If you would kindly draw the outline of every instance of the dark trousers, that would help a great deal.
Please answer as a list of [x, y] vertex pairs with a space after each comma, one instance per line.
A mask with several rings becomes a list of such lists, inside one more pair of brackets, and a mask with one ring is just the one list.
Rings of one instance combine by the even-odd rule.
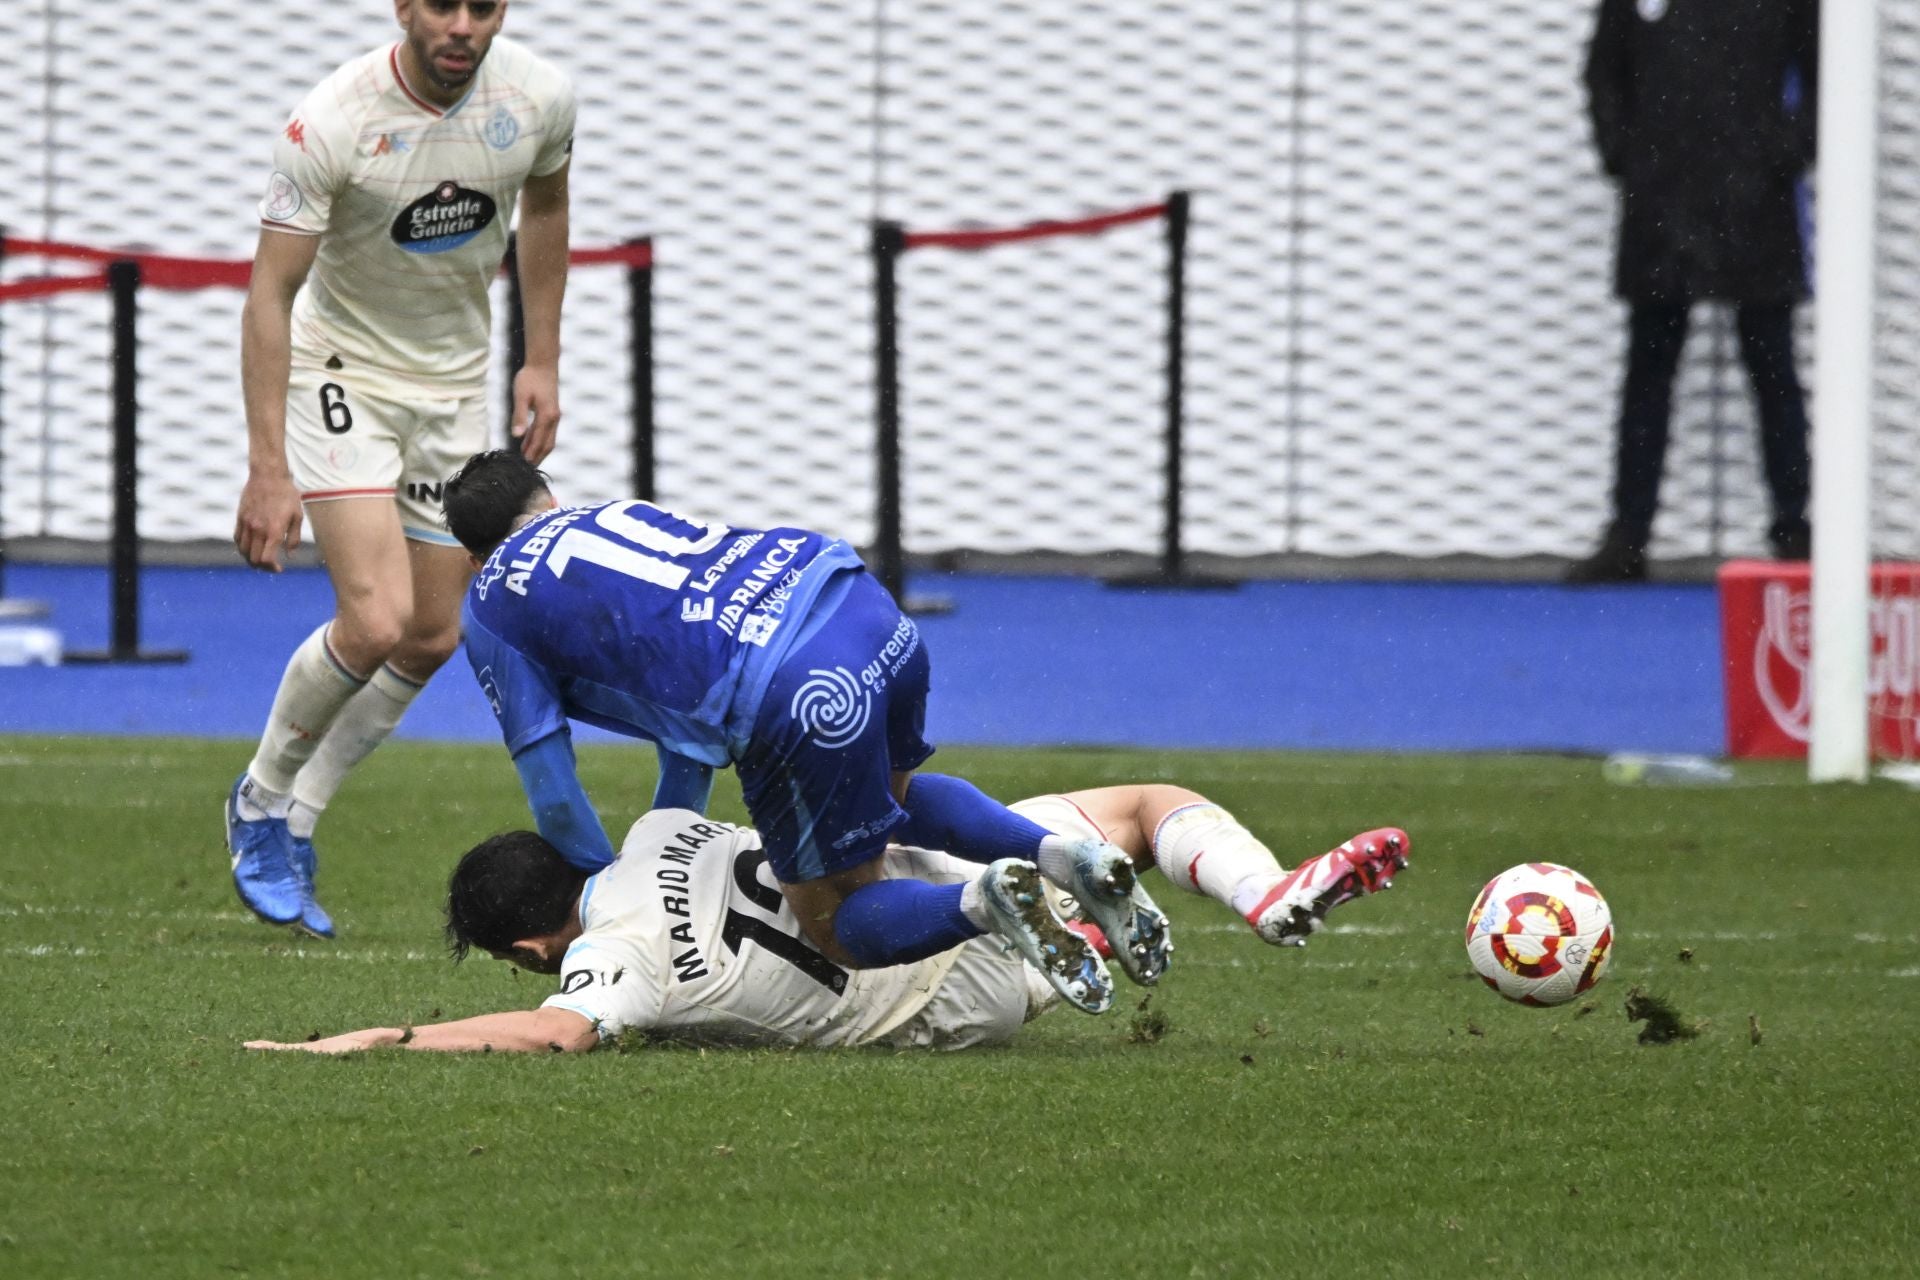
[[[1645, 548], [1654, 521], [1669, 434], [1673, 386], [1690, 319], [1689, 304], [1636, 303], [1630, 308], [1626, 369], [1618, 428], [1614, 506], [1617, 535], [1629, 546]], [[1805, 533], [1810, 480], [1805, 403], [1794, 357], [1793, 303], [1739, 304], [1736, 318], [1741, 354], [1756, 404], [1764, 475], [1771, 493], [1774, 519], [1769, 533], [1775, 542]]]

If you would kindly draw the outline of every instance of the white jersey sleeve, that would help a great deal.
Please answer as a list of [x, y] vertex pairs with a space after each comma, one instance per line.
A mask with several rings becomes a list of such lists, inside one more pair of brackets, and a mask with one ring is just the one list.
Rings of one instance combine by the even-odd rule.
[[305, 235], [320, 235], [327, 230], [335, 197], [348, 180], [353, 143], [352, 133], [339, 127], [342, 117], [337, 111], [320, 108], [314, 100], [332, 92], [331, 80], [314, 89], [289, 118], [273, 145], [273, 169], [257, 212], [263, 225], [276, 230]]

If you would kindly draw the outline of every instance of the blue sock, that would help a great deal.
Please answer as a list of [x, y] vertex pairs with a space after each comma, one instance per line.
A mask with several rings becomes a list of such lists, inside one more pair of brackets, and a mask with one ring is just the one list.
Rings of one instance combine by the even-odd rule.
[[898, 842], [942, 851], [973, 861], [989, 863], [1006, 857], [1033, 861], [1040, 843], [1050, 831], [1006, 808], [964, 779], [948, 775], [917, 773], [909, 780], [905, 804], [910, 820], [892, 836]]
[[914, 962], [947, 950], [985, 932], [965, 917], [960, 907], [963, 884], [937, 885], [921, 880], [888, 879], [861, 886], [842, 901], [833, 920], [834, 935], [861, 968], [878, 968]]

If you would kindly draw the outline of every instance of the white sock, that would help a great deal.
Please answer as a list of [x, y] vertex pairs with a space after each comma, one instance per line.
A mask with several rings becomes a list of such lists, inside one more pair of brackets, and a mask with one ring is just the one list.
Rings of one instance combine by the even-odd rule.
[[1155, 862], [1170, 882], [1187, 891], [1209, 896], [1244, 915], [1284, 873], [1280, 865], [1269, 849], [1219, 806], [1206, 802], [1198, 802], [1179, 807], [1164, 816], [1151, 836]]
[[991, 919], [986, 910], [982, 881], [987, 872], [984, 872], [964, 883], [960, 903], [960, 908], [964, 916], [976, 927], [986, 932], [991, 932], [992, 928]]
[[1042, 840], [1036, 853], [1035, 859], [1044, 878], [1053, 884], [1071, 891], [1073, 887], [1073, 873], [1076, 865], [1071, 852], [1082, 840], [1057, 834], [1050, 834]]
[[247, 771], [259, 788], [278, 797], [291, 792], [296, 775], [309, 760], [343, 706], [368, 682], [339, 661], [326, 641], [329, 624], [316, 629], [296, 649], [287, 666], [273, 702], [263, 736]]
[[316, 822], [349, 773], [392, 733], [407, 709], [424, 686], [401, 675], [384, 663], [338, 713], [310, 758], [299, 771], [291, 786], [292, 805], [287, 819], [294, 836], [311, 837]]

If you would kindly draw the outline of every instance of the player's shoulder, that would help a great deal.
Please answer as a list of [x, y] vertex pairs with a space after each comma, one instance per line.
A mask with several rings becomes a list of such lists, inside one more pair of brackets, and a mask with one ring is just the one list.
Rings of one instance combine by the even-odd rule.
[[291, 117], [307, 135], [317, 134], [328, 141], [345, 140], [350, 146], [366, 116], [372, 112], [385, 93], [392, 75], [393, 46], [387, 45], [366, 52], [342, 64], [312, 87], [295, 107]]
[[710, 818], [688, 809], [663, 808], [651, 810], [639, 818], [628, 831], [615, 866], [630, 860], [635, 864], [650, 858], [686, 859], [711, 846], [740, 847], [746, 842], [758, 842], [757, 834], [750, 829]]
[[490, 47], [487, 56], [487, 65], [500, 79], [514, 87], [541, 106], [546, 106], [563, 98], [571, 98], [573, 91], [572, 80], [558, 64], [536, 53], [518, 41], [506, 36], [497, 36]]

